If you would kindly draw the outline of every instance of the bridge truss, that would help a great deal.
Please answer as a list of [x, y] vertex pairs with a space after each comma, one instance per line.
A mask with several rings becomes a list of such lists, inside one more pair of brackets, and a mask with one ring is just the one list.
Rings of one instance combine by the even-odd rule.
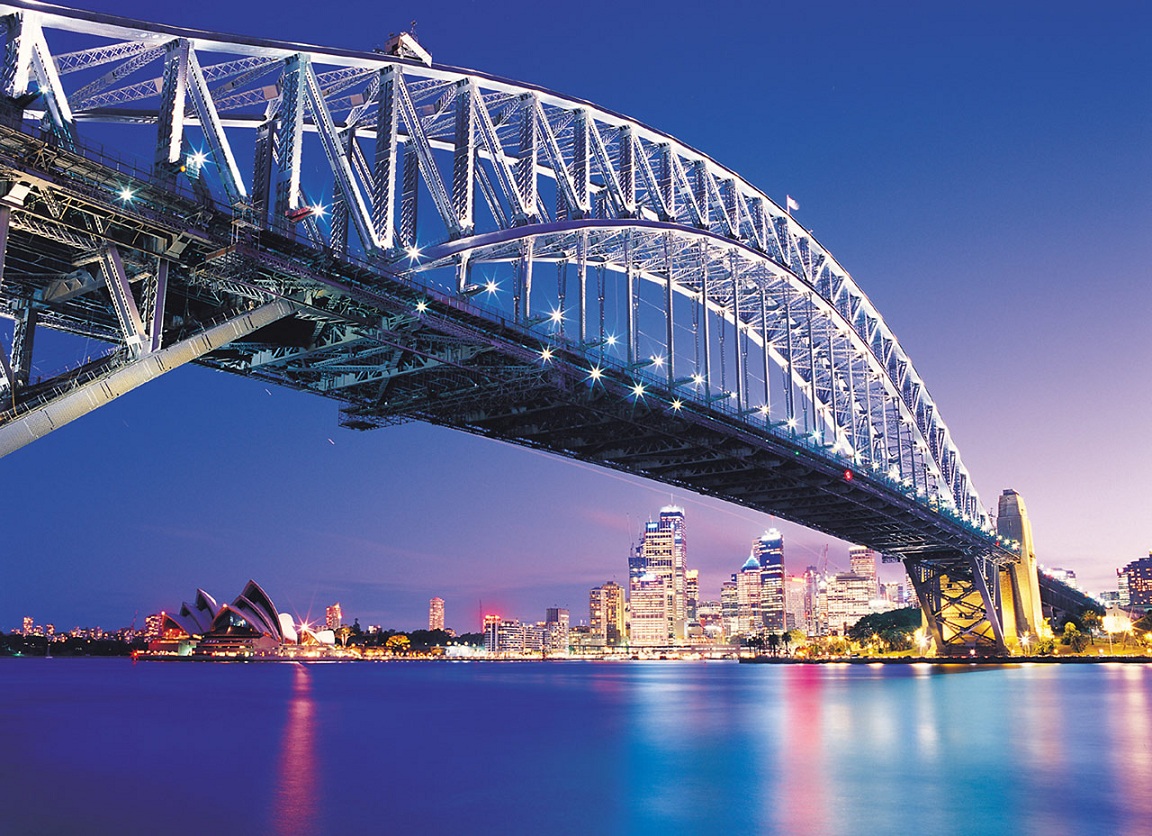
[[[1000, 574], [1018, 558], [1013, 544], [996, 536], [934, 400], [879, 312], [828, 251], [763, 193], [712, 158], [634, 120], [540, 88], [436, 64], [406, 35], [382, 53], [360, 53], [199, 32], [21, 1], [0, 4], [5, 33], [0, 120], [0, 226], [4, 247], [2, 313], [15, 323], [0, 373], [0, 456], [182, 363], [194, 362], [336, 399], [344, 426], [363, 429], [419, 419], [551, 451], [727, 499], [807, 525], [905, 562], [939, 652], [1004, 652]], [[92, 338], [111, 346], [106, 354], [40, 381], [31, 376], [34, 336], [41, 327]], [[92, 143], [107, 134], [148, 160], [127, 164]]]

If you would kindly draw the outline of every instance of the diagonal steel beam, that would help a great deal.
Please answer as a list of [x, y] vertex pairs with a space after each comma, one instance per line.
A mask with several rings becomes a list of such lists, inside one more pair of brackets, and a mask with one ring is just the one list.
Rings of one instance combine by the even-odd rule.
[[295, 312], [297, 306], [286, 300], [280, 299], [234, 317], [173, 345], [124, 364], [102, 375], [77, 383], [63, 394], [33, 407], [0, 425], [0, 457], [5, 456], [163, 374], [256, 331]]

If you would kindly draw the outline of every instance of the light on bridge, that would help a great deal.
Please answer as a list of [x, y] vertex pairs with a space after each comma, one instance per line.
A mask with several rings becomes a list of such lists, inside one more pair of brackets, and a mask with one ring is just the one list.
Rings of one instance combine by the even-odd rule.
[[703, 375], [697, 373], [692, 376], [692, 380], [694, 384], [698, 386], [703, 384], [704, 380]]
[[854, 474], [852, 470], [846, 469], [843, 473], [843, 477], [845, 481], [850, 482], [854, 480]]
[[632, 388], [632, 393], [636, 398], [640, 398], [644, 396], [645, 392], [645, 386], [641, 383], [636, 383]]
[[540, 352], [540, 357], [543, 362], [550, 362], [553, 356], [553, 350], [549, 347], [544, 347]]
[[674, 411], [678, 411], [682, 408], [683, 404], [680, 399], [674, 399], [671, 403], [671, 407]]
[[411, 260], [415, 260], [419, 258], [421, 254], [421, 252], [419, 248], [415, 246], [411, 246], [406, 249], [407, 256]]
[[498, 290], [498, 284], [493, 280], [489, 279], [485, 285], [485, 291], [490, 294], [495, 294]]
[[425, 300], [421, 300], [417, 302], [416, 307], [417, 312], [421, 313], [425, 313], [428, 309], [428, 305]]
[[119, 193], [119, 199], [126, 203], [133, 201], [135, 195], [134, 190], [129, 187], [123, 187]]
[[558, 324], [564, 321], [563, 311], [559, 309], [555, 309], [550, 313], [549, 317], [551, 321]]
[[593, 366], [590, 370], [589, 377], [593, 382], [597, 382], [601, 379], [603, 372], [599, 366]]
[[615, 346], [617, 342], [617, 337], [614, 335], [608, 335], [606, 338], [606, 342], [608, 346]]
[[651, 358], [652, 364], [658, 368], [662, 367], [664, 362], [664, 358], [659, 355], [653, 355]]

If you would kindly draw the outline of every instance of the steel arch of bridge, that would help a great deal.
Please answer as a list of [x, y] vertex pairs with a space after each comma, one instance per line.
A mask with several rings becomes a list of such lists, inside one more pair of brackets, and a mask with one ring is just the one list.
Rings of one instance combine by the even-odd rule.
[[[0, 4], [6, 35], [2, 84], [14, 126], [39, 121], [37, 140], [7, 138], [3, 222], [17, 243], [43, 240], [59, 251], [60, 275], [19, 284], [5, 296], [16, 325], [10, 360], [3, 371], [15, 418], [97, 378], [99, 368], [69, 377], [47, 393], [29, 386], [28, 365], [36, 325], [100, 337], [120, 346], [108, 363], [129, 365], [174, 349], [173, 336], [195, 339], [185, 316], [178, 323], [165, 301], [180, 298], [207, 317], [280, 303], [279, 317], [305, 327], [274, 337], [263, 317], [251, 318], [223, 344], [207, 341], [196, 361], [343, 400], [348, 425], [371, 426], [416, 415], [628, 469], [619, 463], [525, 435], [523, 428], [482, 426], [477, 404], [428, 407], [431, 375], [480, 388], [476, 374], [504, 374], [528, 397], [551, 363], [565, 366], [569, 384], [632, 386], [632, 400], [691, 408], [742, 433], [810, 455], [824, 473], [853, 475], [912, 517], [927, 512], [946, 533], [902, 549], [896, 535], [876, 536], [887, 553], [906, 558], [939, 646], [1002, 646], [996, 567], [1014, 557], [997, 542], [968, 472], [927, 388], [878, 311], [849, 275], [806, 229], [741, 176], [678, 140], [619, 114], [537, 87], [422, 61], [419, 48], [402, 37], [390, 54], [325, 49], [147, 24], [21, 0]], [[82, 160], [100, 161], [80, 137], [89, 123], [133, 125], [153, 163], [130, 176], [85, 169]], [[102, 401], [88, 397], [86, 406], [60, 402], [49, 428]], [[308, 210], [320, 202], [332, 204], [325, 219]], [[611, 334], [603, 323], [610, 308], [619, 320]], [[802, 523], [801, 513], [775, 510]]]

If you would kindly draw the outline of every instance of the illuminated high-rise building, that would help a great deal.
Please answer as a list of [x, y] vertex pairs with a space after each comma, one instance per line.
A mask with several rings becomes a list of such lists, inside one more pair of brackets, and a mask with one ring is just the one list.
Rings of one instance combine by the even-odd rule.
[[1119, 598], [1122, 605], [1137, 608], [1152, 608], [1152, 551], [1148, 556], [1131, 562], [1118, 572], [1120, 594]]
[[647, 574], [633, 580], [630, 592], [630, 641], [633, 646], [666, 646], [670, 644], [668, 609], [670, 605], [666, 579], [652, 574]]
[[699, 570], [695, 569], [690, 569], [685, 571], [685, 600], [686, 619], [689, 624], [698, 623], [698, 616], [697, 609], [699, 601]]
[[544, 626], [543, 649], [552, 655], [567, 655], [569, 648], [569, 611], [565, 608], [547, 608]]
[[325, 624], [327, 629], [335, 631], [342, 626], [342, 609], [340, 603], [336, 603], [326, 608], [326, 617]]
[[723, 582], [721, 586], [721, 599], [720, 603], [721, 613], [721, 622], [723, 633], [726, 637], [731, 638], [739, 634], [739, 589], [736, 580]]
[[33, 634], [34, 628], [34, 621], [32, 617], [27, 616], [23, 618], [22, 629], [22, 634], [25, 636], [29, 636]]
[[843, 635], [846, 629], [872, 612], [871, 603], [875, 595], [874, 580], [865, 576], [850, 572], [837, 574], [827, 585], [827, 622], [829, 631], [836, 634]]
[[610, 580], [603, 585], [592, 589], [590, 593], [589, 603], [590, 617], [589, 622], [591, 635], [600, 639], [602, 645], [617, 646], [625, 643], [625, 601], [623, 588]]
[[763, 626], [761, 571], [760, 564], [755, 555], [751, 555], [747, 560], [738, 574], [734, 576], [737, 588], [737, 623], [736, 632], [740, 635], [755, 635], [760, 633]]
[[850, 572], [857, 575], [871, 579], [874, 589], [871, 597], [876, 598], [879, 592], [876, 563], [876, 553], [871, 549], [864, 546], [853, 546], [849, 548]]
[[785, 584], [786, 630], [798, 629], [807, 632], [807, 593], [808, 585], [805, 576], [786, 576]]
[[757, 561], [760, 568], [760, 604], [763, 627], [771, 631], [782, 631], [785, 627], [784, 556], [783, 536], [777, 529], [770, 529], [753, 544], [753, 556]]
[[[664, 611], [667, 622], [666, 637], [659, 644], [670, 644], [685, 640], [687, 618], [685, 562], [687, 557], [683, 508], [668, 505], [660, 511], [659, 520], [646, 522], [642, 540], [630, 560], [630, 599], [635, 595], [641, 578], [652, 576], [663, 584], [666, 598]], [[651, 593], [652, 585], [646, 581], [646, 591]], [[635, 603], [633, 602], [633, 617], [635, 617]], [[633, 628], [633, 642], [637, 632]]]
[[434, 597], [430, 599], [429, 608], [429, 625], [428, 629], [431, 631], [443, 631], [445, 626], [444, 605], [444, 600], [439, 597]]

